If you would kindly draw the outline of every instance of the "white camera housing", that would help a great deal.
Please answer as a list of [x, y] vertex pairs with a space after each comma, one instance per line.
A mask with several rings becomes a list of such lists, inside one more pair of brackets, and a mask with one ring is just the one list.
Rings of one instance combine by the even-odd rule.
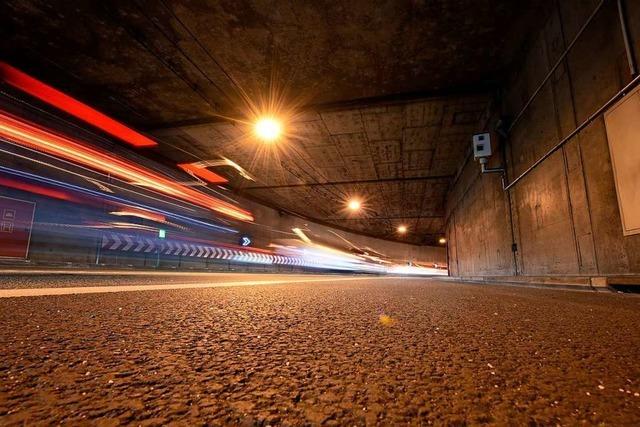
[[490, 157], [492, 153], [491, 146], [491, 138], [490, 133], [487, 132], [473, 135], [473, 141], [474, 159], [480, 159]]

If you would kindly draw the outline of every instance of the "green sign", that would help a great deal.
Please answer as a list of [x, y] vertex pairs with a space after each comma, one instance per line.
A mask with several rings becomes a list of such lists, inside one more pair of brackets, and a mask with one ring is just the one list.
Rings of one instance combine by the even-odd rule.
[[166, 230], [162, 229], [159, 229], [158, 232], [158, 236], [161, 240], [162, 239], [166, 238]]

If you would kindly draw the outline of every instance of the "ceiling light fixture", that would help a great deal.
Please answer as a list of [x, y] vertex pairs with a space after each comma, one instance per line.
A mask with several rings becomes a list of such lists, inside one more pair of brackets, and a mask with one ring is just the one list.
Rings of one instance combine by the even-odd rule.
[[397, 227], [397, 232], [400, 234], [405, 234], [407, 231], [407, 227], [405, 225], [401, 225]]
[[282, 126], [281, 122], [272, 117], [265, 117], [258, 119], [254, 126], [254, 131], [257, 137], [267, 143], [273, 142], [281, 136], [282, 130]]
[[348, 203], [348, 208], [352, 211], [359, 211], [362, 206], [361, 202], [359, 200], [355, 199], [351, 199]]

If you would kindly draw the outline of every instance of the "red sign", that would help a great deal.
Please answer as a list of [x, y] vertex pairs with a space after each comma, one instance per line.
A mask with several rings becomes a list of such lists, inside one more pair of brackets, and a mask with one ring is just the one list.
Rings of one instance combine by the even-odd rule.
[[15, 258], [26, 259], [28, 252], [35, 209], [35, 203], [6, 197], [0, 197], [0, 258]]

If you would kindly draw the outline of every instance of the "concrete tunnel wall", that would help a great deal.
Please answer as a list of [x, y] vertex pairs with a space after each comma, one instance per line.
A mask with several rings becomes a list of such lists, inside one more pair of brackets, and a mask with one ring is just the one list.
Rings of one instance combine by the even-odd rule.
[[[480, 175], [480, 166], [471, 157], [464, 166], [447, 199], [446, 217], [450, 271], [453, 276], [574, 275], [596, 276], [640, 274], [640, 235], [623, 236], [606, 133], [603, 118], [600, 117], [516, 185], [511, 192], [511, 206], [497, 174]], [[509, 179], [516, 177], [599, 108], [631, 80], [615, 1], [606, 2], [506, 140], [496, 151], [504, 150]], [[555, 8], [527, 48], [522, 61], [514, 70], [502, 91], [488, 126], [491, 130], [499, 116], [515, 117], [594, 9], [596, 2], [572, 0], [555, 3]], [[636, 58], [640, 58], [640, 1], [626, 1], [631, 45]], [[499, 154], [493, 156], [490, 166], [498, 166], [503, 162]]]

